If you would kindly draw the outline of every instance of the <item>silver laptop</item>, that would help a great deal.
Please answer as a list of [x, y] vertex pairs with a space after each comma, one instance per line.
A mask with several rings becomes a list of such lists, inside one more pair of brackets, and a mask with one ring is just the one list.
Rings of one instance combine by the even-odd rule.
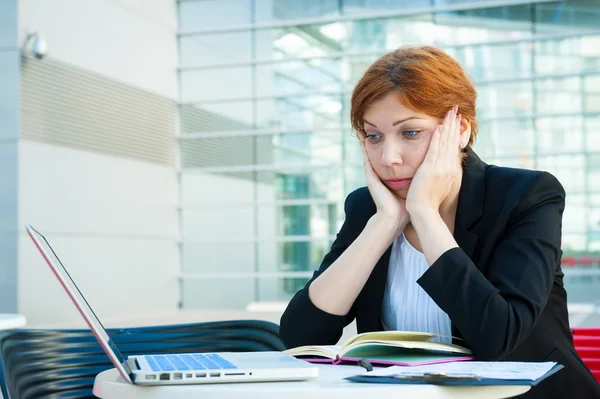
[[103, 326], [74, 282], [45, 237], [31, 226], [26, 226], [27, 232], [94, 334], [96, 338], [124, 380], [130, 383], [145, 385], [160, 385], [245, 382], [260, 381], [288, 381], [312, 379], [318, 376], [318, 367], [280, 352], [247, 352], [199, 353], [129, 356], [126, 360], [121, 354], [116, 345], [110, 338]]

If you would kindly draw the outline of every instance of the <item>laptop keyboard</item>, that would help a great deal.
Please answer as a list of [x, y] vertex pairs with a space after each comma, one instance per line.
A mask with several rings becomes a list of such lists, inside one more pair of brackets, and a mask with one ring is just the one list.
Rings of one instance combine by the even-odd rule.
[[175, 371], [198, 370], [211, 370], [232, 369], [236, 369], [237, 367], [217, 354], [181, 354], [177, 355], [156, 355], [142, 356], [146, 359], [153, 372], [164, 371]]

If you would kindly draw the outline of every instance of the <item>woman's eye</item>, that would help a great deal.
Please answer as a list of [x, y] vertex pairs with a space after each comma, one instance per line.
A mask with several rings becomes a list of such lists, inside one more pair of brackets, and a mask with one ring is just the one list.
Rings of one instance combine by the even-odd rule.
[[406, 130], [408, 131], [404, 131], [404, 135], [409, 138], [413, 138], [419, 135], [420, 131], [416, 130]]
[[371, 133], [367, 133], [366, 138], [367, 139], [372, 142], [374, 142], [378, 141], [381, 137], [381, 135], [379, 134]]

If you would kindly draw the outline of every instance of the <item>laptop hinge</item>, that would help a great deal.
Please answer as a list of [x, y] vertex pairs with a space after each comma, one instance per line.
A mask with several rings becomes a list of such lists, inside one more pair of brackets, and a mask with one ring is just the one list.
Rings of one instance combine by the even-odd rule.
[[141, 368], [136, 358], [128, 358], [126, 361], [127, 364], [131, 370], [141, 370]]

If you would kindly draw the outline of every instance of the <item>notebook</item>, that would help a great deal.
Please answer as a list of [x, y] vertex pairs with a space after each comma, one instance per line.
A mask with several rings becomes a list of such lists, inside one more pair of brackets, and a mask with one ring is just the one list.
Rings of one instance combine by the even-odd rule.
[[307, 380], [318, 376], [318, 367], [297, 359], [290, 355], [279, 352], [213, 353], [195, 353], [156, 355], [141, 354], [125, 358], [111, 339], [98, 318], [44, 236], [30, 226], [26, 226], [27, 232], [45, 260], [83, 317], [107, 355], [124, 380], [132, 384], [151, 385], [197, 384], [235, 382]]
[[313, 363], [329, 363], [333, 364], [356, 363], [362, 359], [367, 359], [372, 365], [383, 366], [395, 365], [406, 366], [414, 366], [428, 364], [472, 360], [471, 351], [468, 349], [455, 344], [431, 341], [442, 336], [425, 332], [393, 331], [379, 331], [359, 334], [349, 339], [340, 346], [303, 346], [290, 349], [283, 352]]

